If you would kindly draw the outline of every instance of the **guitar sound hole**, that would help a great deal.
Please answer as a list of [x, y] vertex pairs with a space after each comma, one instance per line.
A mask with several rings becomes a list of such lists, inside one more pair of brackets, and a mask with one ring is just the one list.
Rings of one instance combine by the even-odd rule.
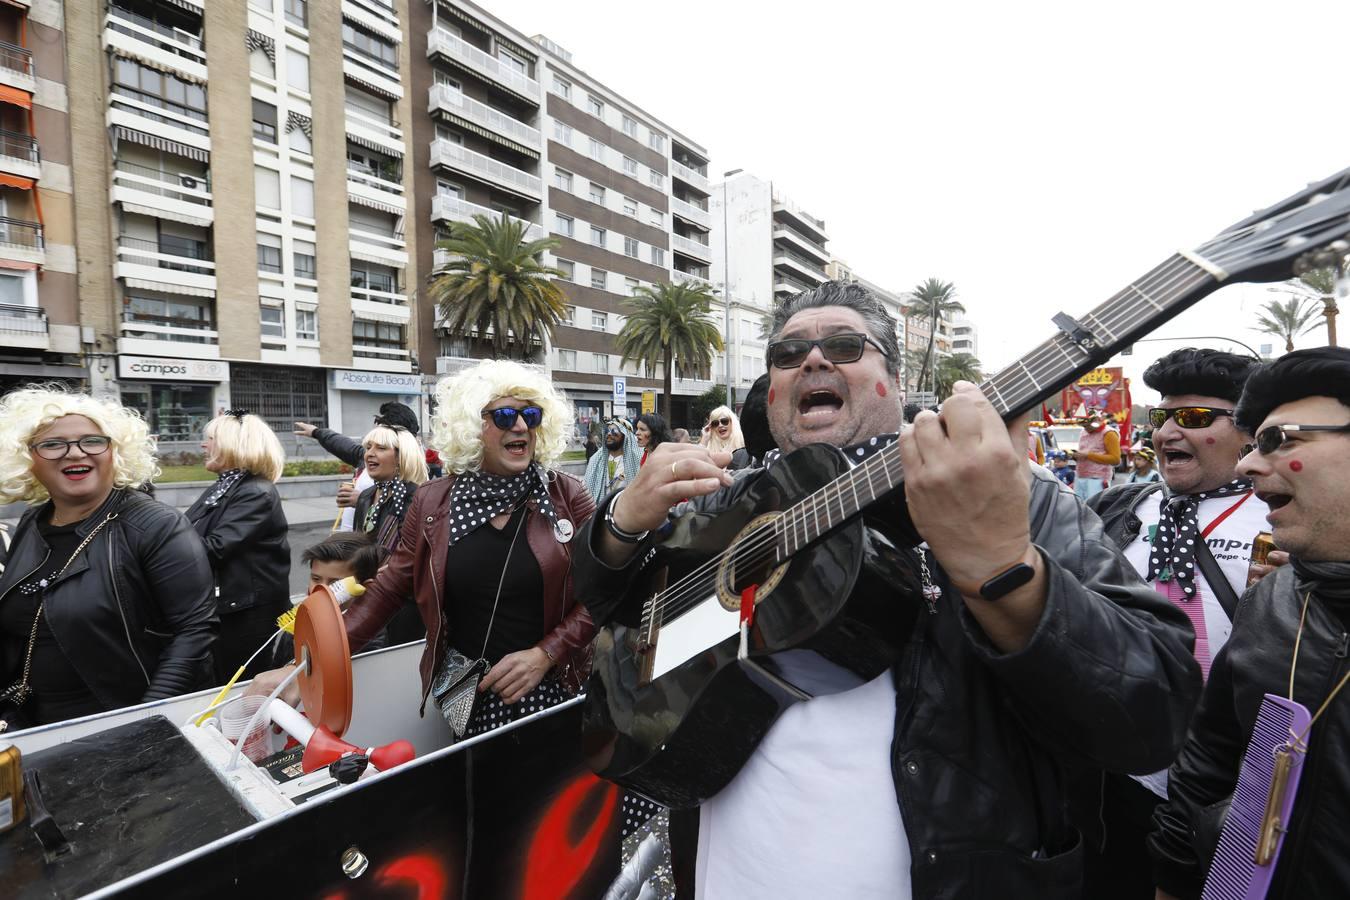
[[730, 576], [729, 581], [732, 592], [739, 596], [744, 590], [752, 585], [762, 586], [766, 584], [775, 566], [771, 549], [764, 547], [753, 537], [736, 545], [731, 555]]

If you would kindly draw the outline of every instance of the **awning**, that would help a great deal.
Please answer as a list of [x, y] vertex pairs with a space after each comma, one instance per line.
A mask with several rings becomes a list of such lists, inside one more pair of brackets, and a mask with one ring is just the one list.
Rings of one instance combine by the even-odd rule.
[[349, 191], [348, 198], [350, 202], [365, 206], [382, 212], [400, 216], [406, 215], [407, 211], [406, 206], [397, 206], [383, 202]]
[[168, 282], [164, 282], [129, 277], [123, 279], [127, 287], [166, 293], [211, 298], [216, 297], [216, 292], [210, 289], [187, 286]]
[[0, 268], [15, 270], [34, 270], [38, 268], [37, 263], [6, 259], [0, 258]]
[[[403, 154], [401, 150], [397, 150], [388, 145], [371, 140], [353, 132], [352, 127], [347, 127], [346, 131], [346, 135], [349, 140], [362, 146], [387, 154], [397, 156], [401, 158]], [[391, 137], [390, 142], [394, 143]]]
[[344, 67], [344, 76], [348, 79], [369, 90], [392, 101], [397, 101], [401, 99], [397, 94], [392, 92], [386, 87], [376, 82], [376, 80], [364, 78], [352, 71]]
[[114, 137], [118, 140], [125, 140], [163, 151], [186, 157], [201, 162], [209, 162], [209, 152], [192, 146], [122, 126], [114, 126]]
[[205, 85], [207, 80], [183, 69], [176, 68], [172, 63], [153, 56], [141, 49], [140, 43], [136, 42], [134, 46], [126, 47], [117, 46], [108, 48], [118, 57], [134, 59], [138, 63], [146, 67], [172, 76], [178, 79]]
[[4, 173], [0, 173], [0, 186], [17, 188], [24, 190], [32, 190], [34, 183], [33, 179]]
[[128, 202], [124, 200], [120, 202], [124, 211], [148, 216], [161, 218], [201, 227], [210, 227], [214, 221], [212, 217], [202, 217], [167, 209]]
[[200, 14], [204, 14], [204, 4], [201, 2], [194, 2], [194, 0], [165, 0], [169, 3], [187, 11]]
[[403, 325], [407, 325], [410, 320], [410, 316], [406, 313], [402, 316], [394, 314], [388, 314], [377, 312], [373, 312], [366, 308], [358, 310], [353, 310], [353, 316], [355, 321], [376, 321]]
[[[393, 262], [388, 256], [363, 250], [362, 245], [352, 244], [349, 247], [349, 254], [350, 258], [392, 267], [406, 266], [406, 263]], [[391, 248], [389, 253], [407, 253], [404, 251], [395, 250]]]
[[518, 152], [536, 160], [540, 159], [540, 151], [483, 127], [459, 115], [453, 111], [442, 108], [437, 108], [440, 113], [450, 119], [459, 127], [469, 131], [491, 141], [504, 143]]
[[32, 101], [31, 93], [6, 85], [0, 85], [0, 102], [8, 103], [19, 106], [25, 109], [31, 109]]

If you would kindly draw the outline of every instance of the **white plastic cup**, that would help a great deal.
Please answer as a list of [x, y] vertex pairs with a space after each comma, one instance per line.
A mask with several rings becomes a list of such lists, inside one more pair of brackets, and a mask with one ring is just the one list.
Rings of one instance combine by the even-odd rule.
[[[221, 709], [219, 715], [222, 735], [236, 744], [240, 743], [241, 734], [257, 711], [262, 707], [267, 698], [263, 695], [250, 695]], [[271, 749], [268, 733], [271, 723], [266, 717], [260, 719], [252, 733], [246, 736], [242, 742], [241, 751], [251, 762], [257, 763], [269, 756]]]

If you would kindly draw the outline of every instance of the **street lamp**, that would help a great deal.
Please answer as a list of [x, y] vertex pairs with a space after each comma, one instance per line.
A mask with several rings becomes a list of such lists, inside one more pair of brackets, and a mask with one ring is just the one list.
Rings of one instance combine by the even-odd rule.
[[1211, 335], [1198, 335], [1194, 336], [1186, 336], [1147, 338], [1138, 339], [1132, 343], [1155, 342], [1201, 340], [1220, 340], [1240, 345], [1250, 352], [1253, 357], [1260, 359], [1261, 355], [1244, 342], [1227, 336]]
[[729, 277], [729, 244], [727, 179], [742, 172], [743, 169], [738, 168], [724, 172], [722, 186], [724, 227], [723, 231], [724, 245], [723, 272], [724, 302], [724, 344], [725, 364], [724, 371], [727, 389], [727, 405], [734, 413], [735, 409], [735, 390], [732, 377], [732, 353], [729, 343], [731, 339], [731, 323], [730, 314], [732, 293]]

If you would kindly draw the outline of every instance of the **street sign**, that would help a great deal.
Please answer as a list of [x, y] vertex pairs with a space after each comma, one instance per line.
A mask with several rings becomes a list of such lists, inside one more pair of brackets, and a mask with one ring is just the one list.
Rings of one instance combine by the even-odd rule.
[[656, 412], [656, 395], [655, 391], [642, 391], [642, 415], [651, 414]]
[[624, 404], [626, 401], [626, 378], [622, 377], [613, 377], [613, 386], [612, 398], [615, 404]]

